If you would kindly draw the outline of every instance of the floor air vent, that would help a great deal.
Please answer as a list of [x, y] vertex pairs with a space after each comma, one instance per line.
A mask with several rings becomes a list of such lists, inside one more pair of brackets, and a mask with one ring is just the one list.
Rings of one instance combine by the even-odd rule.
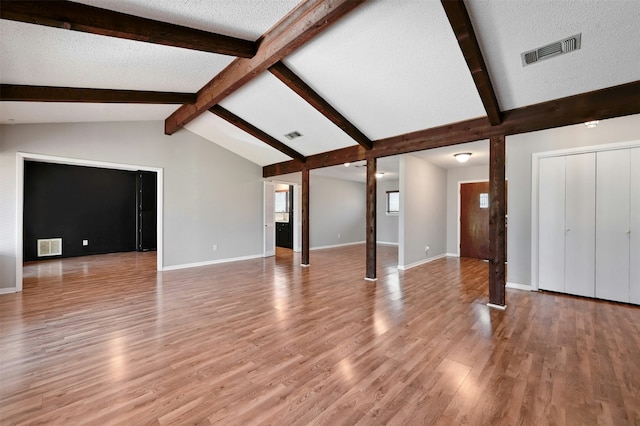
[[37, 256], [40, 257], [49, 256], [62, 255], [62, 238], [55, 238], [53, 239], [38, 239], [37, 242], [38, 251]]
[[556, 42], [555, 42], [539, 48], [522, 53], [521, 56], [523, 66], [527, 66], [539, 61], [571, 52], [580, 49], [581, 45], [581, 33]]

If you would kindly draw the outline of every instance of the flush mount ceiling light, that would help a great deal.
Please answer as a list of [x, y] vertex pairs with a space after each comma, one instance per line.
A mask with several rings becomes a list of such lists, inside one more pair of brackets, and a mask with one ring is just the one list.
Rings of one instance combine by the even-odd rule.
[[300, 137], [303, 136], [300, 132], [296, 131], [293, 131], [289, 133], [284, 135], [287, 139], [292, 140]]
[[598, 126], [599, 122], [599, 120], [593, 120], [584, 123], [587, 128], [594, 128]]
[[383, 172], [376, 172], [375, 175], [376, 178], [381, 178], [383, 177], [385, 173]]
[[352, 164], [349, 162], [348, 162], [344, 163], [345, 168], [346, 167], [348, 167]]
[[465, 163], [470, 158], [472, 154], [470, 153], [456, 153], [458, 154], [454, 154], [454, 156], [458, 162], [463, 163]]

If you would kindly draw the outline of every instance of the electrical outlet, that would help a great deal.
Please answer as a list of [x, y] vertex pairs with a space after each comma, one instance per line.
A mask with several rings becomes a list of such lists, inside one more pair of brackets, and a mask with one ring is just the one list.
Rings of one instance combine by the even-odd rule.
[[83, 246], [87, 246], [89, 245], [89, 241], [87, 239], [83, 239], [85, 240], [82, 240], [82, 244]]
[[217, 251], [218, 249], [218, 248], [217, 244], [214, 244], [213, 247], [213, 251]]
[[337, 235], [338, 239], [342, 236], [338, 233]]
[[425, 246], [425, 252], [428, 252], [430, 250], [430, 246], [426, 245], [428, 246]]

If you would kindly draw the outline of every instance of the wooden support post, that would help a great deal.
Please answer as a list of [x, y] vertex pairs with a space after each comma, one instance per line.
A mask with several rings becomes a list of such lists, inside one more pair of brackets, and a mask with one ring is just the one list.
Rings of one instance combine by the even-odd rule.
[[302, 174], [302, 213], [302, 258], [301, 262], [302, 266], [309, 266], [309, 246], [310, 248], [309, 233], [309, 169], [303, 167]]
[[366, 275], [365, 279], [369, 281], [376, 281], [376, 207], [377, 191], [377, 184], [375, 175], [377, 167], [377, 159], [373, 157], [368, 157], [367, 162], [366, 189]]
[[489, 223], [490, 250], [489, 269], [489, 306], [505, 310], [505, 286], [506, 234], [506, 198], [505, 167], [506, 151], [505, 136], [490, 137], [490, 167], [489, 188], [490, 200]]

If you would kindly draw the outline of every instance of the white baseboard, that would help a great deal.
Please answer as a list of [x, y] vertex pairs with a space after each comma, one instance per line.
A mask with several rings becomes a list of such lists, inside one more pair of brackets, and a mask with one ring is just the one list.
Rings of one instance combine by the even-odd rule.
[[363, 241], [360, 241], [356, 242], [344, 243], [342, 244], [330, 245], [314, 247], [311, 247], [310, 250], [319, 250], [333, 248], [348, 246], [361, 244], [365, 244], [367, 242]]
[[456, 257], [456, 258], [460, 257], [459, 254], [455, 253], [446, 253], [446, 257]]
[[400, 245], [396, 242], [393, 242], [377, 241], [376, 244], [381, 245], [393, 246], [397, 246]]
[[443, 254], [429, 258], [407, 265], [398, 265], [398, 270], [406, 270], [425, 264], [447, 256], [446, 254]]
[[490, 308], [505, 311], [507, 307], [507, 305], [498, 305], [490, 303], [487, 303], [487, 306]]
[[200, 262], [185, 264], [166, 266], [163, 269], [163, 271], [167, 271], [183, 269], [204, 266], [233, 262], [254, 259], [263, 257], [262, 253], [256, 255], [244, 256], [240, 257], [220, 259]]
[[506, 283], [506, 288], [521, 290], [526, 291], [532, 291], [532, 289], [530, 285], [521, 284], [509, 282]]
[[16, 287], [10, 287], [6, 288], [0, 288], [0, 295], [3, 294], [10, 294], [15, 293], [17, 292]]

